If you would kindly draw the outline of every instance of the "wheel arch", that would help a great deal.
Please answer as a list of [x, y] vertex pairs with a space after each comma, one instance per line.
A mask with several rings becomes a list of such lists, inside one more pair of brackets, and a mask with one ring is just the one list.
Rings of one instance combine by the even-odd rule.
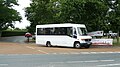
[[51, 42], [50, 41], [46, 41], [46, 46], [49, 46], [47, 44], [49, 43], [51, 46]]
[[73, 45], [74, 48], [75, 46], [76, 43], [81, 43], [79, 41], [75, 41]]

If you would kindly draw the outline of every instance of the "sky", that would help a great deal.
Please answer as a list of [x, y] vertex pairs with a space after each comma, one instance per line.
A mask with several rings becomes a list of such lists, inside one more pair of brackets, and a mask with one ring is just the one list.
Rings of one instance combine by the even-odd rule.
[[22, 17], [22, 18], [21, 22], [17, 22], [15, 23], [15, 27], [22, 29], [23, 29], [30, 25], [30, 22], [27, 20], [26, 19], [24, 9], [25, 7], [29, 7], [29, 4], [32, 2], [29, 0], [18, 0], [18, 2], [19, 6], [15, 6], [14, 8], [19, 12], [20, 12], [20, 13]]

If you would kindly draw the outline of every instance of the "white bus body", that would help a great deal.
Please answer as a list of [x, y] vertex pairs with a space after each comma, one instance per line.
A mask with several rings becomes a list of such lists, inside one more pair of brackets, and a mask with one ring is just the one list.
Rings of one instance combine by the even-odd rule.
[[89, 48], [91, 44], [91, 41], [92, 37], [90, 36], [85, 35], [87, 34], [87, 31], [85, 25], [81, 24], [49, 24], [47, 25], [37, 25], [36, 28], [36, 44], [40, 45], [53, 46], [62, 46], [71, 47], [80, 48], [82, 47]]

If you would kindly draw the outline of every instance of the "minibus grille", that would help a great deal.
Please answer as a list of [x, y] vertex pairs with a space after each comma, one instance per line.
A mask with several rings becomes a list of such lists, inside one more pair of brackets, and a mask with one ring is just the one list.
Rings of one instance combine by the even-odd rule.
[[91, 39], [85, 39], [85, 41], [91, 41]]

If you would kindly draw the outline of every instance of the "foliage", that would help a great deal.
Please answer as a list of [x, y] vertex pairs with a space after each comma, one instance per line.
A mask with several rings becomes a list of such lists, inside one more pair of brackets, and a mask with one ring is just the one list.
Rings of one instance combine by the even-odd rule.
[[102, 30], [103, 28], [101, 27], [104, 27], [104, 22], [103, 24], [104, 16], [105, 16], [108, 9], [107, 9], [108, 7], [107, 6], [103, 4], [103, 2], [96, 0], [75, 0], [71, 2], [72, 1], [67, 0], [67, 1], [63, 3], [63, 6], [62, 11], [63, 11], [61, 15], [62, 16], [64, 16], [60, 18], [62, 19], [64, 18], [63, 22], [64, 21], [68, 22], [71, 21], [72, 21], [76, 23], [86, 24], [87, 28], [88, 26], [89, 31], [98, 30]]
[[110, 26], [111, 30], [112, 30], [118, 33], [117, 39], [117, 43], [119, 43], [119, 39], [120, 25], [120, 0], [111, 0], [107, 1], [107, 2], [111, 10], [108, 15], [109, 19]]
[[2, 32], [2, 36], [1, 34], [2, 37], [15, 36], [24, 36], [27, 31], [23, 30], [5, 30], [3, 31]]
[[[108, 32], [108, 30], [115, 30], [117, 24], [118, 26], [119, 24], [120, 19], [119, 15], [120, 11], [119, 6], [119, 0], [115, 0], [115, 2], [116, 3], [112, 4], [113, 2], [112, 1], [114, 0], [32, 0], [32, 2], [29, 7], [26, 8], [26, 15], [27, 19], [31, 22], [30, 28], [29, 26], [28, 28], [30, 32], [35, 32], [35, 26], [38, 24], [43, 24], [60, 23], [72, 23], [85, 24], [87, 27], [89, 31], [103, 30]], [[114, 10], [115, 11], [110, 11], [109, 12], [110, 8]], [[113, 6], [114, 4], [114, 8]]]
[[110, 27], [110, 31], [111, 30], [115, 32], [120, 31], [119, 28], [120, 30], [120, 0], [114, 0], [114, 3], [113, 1], [112, 3], [113, 0], [108, 0], [107, 3], [109, 7], [109, 8], [112, 10], [108, 12], [108, 16], [106, 17], [108, 17], [108, 21], [110, 24], [109, 23]]
[[117, 43], [117, 39], [113, 39], [113, 46], [120, 46], [120, 38], [119, 36], [119, 41]]
[[21, 17], [17, 11], [18, 10], [13, 9], [14, 5], [18, 5], [17, 2], [17, 0], [0, 0], [0, 31], [8, 28], [9, 26], [14, 27], [13, 22], [18, 21], [22, 20], [21, 19]]

